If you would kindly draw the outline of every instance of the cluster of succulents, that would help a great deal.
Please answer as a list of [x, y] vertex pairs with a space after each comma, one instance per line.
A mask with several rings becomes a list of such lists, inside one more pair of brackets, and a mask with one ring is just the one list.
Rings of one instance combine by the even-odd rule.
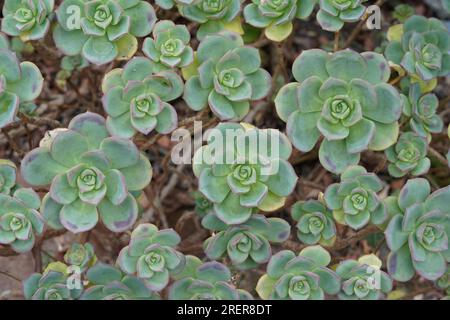
[[26, 299], [31, 300], [71, 300], [79, 298], [79, 297], [82, 292], [82, 288], [77, 288], [69, 289], [67, 285], [67, 275], [63, 272], [52, 270], [47, 270], [42, 274], [36, 273], [30, 276], [24, 283], [24, 294]]

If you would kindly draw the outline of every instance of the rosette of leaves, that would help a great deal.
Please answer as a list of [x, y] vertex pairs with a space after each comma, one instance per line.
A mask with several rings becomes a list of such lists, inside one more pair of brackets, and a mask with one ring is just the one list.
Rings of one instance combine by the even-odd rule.
[[447, 267], [447, 270], [445, 274], [438, 279], [436, 283], [439, 288], [444, 290], [447, 296], [450, 296], [450, 267]]
[[148, 37], [144, 41], [142, 50], [146, 56], [155, 62], [163, 65], [168, 68], [178, 67], [180, 68], [185, 67], [192, 63], [194, 59], [194, 54], [193, 50], [190, 46], [190, 33], [185, 25], [175, 25], [171, 20], [166, 20], [157, 22], [152, 32], [153, 38]]
[[252, 299], [251, 295], [247, 292], [243, 290], [235, 288], [231, 283], [232, 276], [230, 270], [224, 265], [218, 262], [214, 261], [203, 263], [196, 257], [187, 255], [186, 268], [183, 272], [182, 277], [171, 285], [169, 291], [169, 300], [247, 300]]
[[298, 239], [302, 242], [309, 245], [320, 243], [328, 246], [333, 244], [336, 238], [336, 226], [334, 221], [332, 212], [320, 201], [316, 200], [310, 200], [306, 201], [297, 201], [292, 207], [291, 216], [297, 222], [296, 226]]
[[181, 241], [180, 236], [172, 229], [159, 230], [154, 224], [141, 224], [132, 232], [129, 245], [125, 247], [120, 251], [117, 262], [121, 269], [128, 274], [136, 275], [138, 278], [144, 279], [149, 288], [155, 291], [159, 291], [165, 288], [169, 282], [170, 275], [176, 273], [184, 267], [185, 261], [184, 255], [178, 251], [174, 249]]
[[271, 244], [281, 243], [287, 240], [290, 234], [290, 226], [285, 220], [278, 218], [266, 218], [265, 216], [257, 214], [253, 216], [243, 224], [232, 226], [227, 225], [211, 214], [202, 220], [202, 225], [207, 228], [214, 231], [214, 234], [204, 242], [204, 250], [209, 259], [216, 260], [226, 257], [228, 257], [233, 265], [242, 270], [250, 269], [268, 261], [272, 255]]
[[395, 7], [392, 16], [400, 22], [403, 23], [409, 18], [415, 14], [415, 10], [411, 5], [405, 4], [400, 4], [396, 6]]
[[390, 176], [397, 178], [402, 177], [409, 173], [414, 176], [418, 176], [427, 173], [431, 163], [429, 158], [427, 158], [427, 143], [426, 138], [420, 136], [412, 132], [404, 132], [400, 137], [396, 144], [385, 151], [386, 157], [389, 162], [388, 169]]
[[160, 7], [167, 10], [171, 9], [174, 5], [178, 4], [183, 5], [183, 4], [190, 5], [196, 1], [194, 0], [155, 0], [155, 3]]
[[377, 256], [372, 254], [370, 255], [363, 256], [356, 260], [345, 260], [338, 265], [336, 272], [341, 278], [342, 282], [342, 287], [341, 291], [338, 295], [341, 300], [378, 300], [391, 291], [393, 286], [392, 280], [388, 274], [381, 270], [382, 262]]
[[150, 162], [137, 148], [132, 141], [109, 136], [105, 124], [105, 119], [99, 115], [88, 112], [74, 117], [66, 130], [61, 130], [52, 135], [37, 148], [28, 153], [22, 161], [21, 172], [22, 177], [32, 186], [43, 186], [50, 185], [50, 190], [45, 196], [41, 207], [41, 211], [48, 225], [55, 229], [66, 229], [75, 233], [83, 232], [92, 229], [100, 219], [107, 228], [114, 232], [121, 232], [130, 228], [137, 218], [138, 208], [135, 196], [150, 182], [152, 175], [152, 168]]
[[199, 23], [200, 25], [196, 35], [199, 40], [201, 40], [209, 34], [214, 34], [223, 31], [238, 15], [241, 9], [241, 0], [200, 0], [196, 1], [183, 1], [184, 3], [178, 2], [178, 7], [180, 14], [187, 19]]
[[201, 192], [197, 191], [193, 193], [193, 195], [195, 203], [195, 212], [202, 218], [209, 214], [214, 214], [214, 210], [213, 203], [206, 198]]
[[387, 61], [382, 55], [372, 52], [358, 53], [348, 49], [331, 54], [319, 49], [305, 50], [294, 62], [292, 69], [294, 78], [299, 82], [290, 83], [281, 88], [276, 97], [275, 104], [279, 117], [287, 123], [287, 133], [294, 146], [302, 152], [310, 152], [322, 135], [325, 139], [320, 143], [319, 158], [322, 165], [329, 171], [341, 174], [347, 166], [357, 164], [360, 159], [360, 153], [368, 149], [378, 151], [384, 150], [396, 142], [399, 130], [398, 120], [401, 115], [403, 101], [395, 88], [387, 83], [390, 77], [390, 69]]
[[125, 274], [119, 269], [109, 265], [101, 263], [98, 263], [89, 269], [86, 274], [86, 277], [89, 282], [89, 286], [83, 293], [80, 298], [80, 300], [154, 300], [160, 298], [155, 292], [151, 291], [144, 281], [134, 276]]
[[450, 34], [446, 27], [440, 20], [433, 18], [428, 19], [422, 16], [415, 15], [407, 19], [403, 25], [403, 32], [400, 40], [394, 40], [390, 42], [385, 51], [385, 57], [396, 64], [401, 65], [408, 73], [412, 78], [428, 81], [441, 76], [447, 76], [450, 71], [450, 57], [449, 53], [450, 47]]
[[296, 256], [291, 250], [283, 250], [272, 256], [267, 266], [266, 274], [261, 277], [257, 283], [256, 290], [260, 297], [265, 300], [323, 300], [326, 294], [334, 295], [338, 293], [340, 289], [340, 278], [336, 273], [327, 267], [331, 260], [329, 253], [320, 246], [312, 246], [304, 249]]
[[155, 130], [163, 134], [169, 133], [176, 128], [178, 123], [176, 110], [168, 102], [180, 97], [183, 92], [183, 80], [172, 70], [164, 70], [149, 59], [142, 57], [135, 57], [126, 64], [123, 69], [114, 69], [105, 75], [102, 85], [103, 96], [102, 100], [105, 111], [108, 115], [106, 123], [109, 132], [113, 135], [124, 138], [131, 138], [138, 132], [146, 135]]
[[267, 38], [273, 41], [281, 41], [287, 38], [291, 33], [293, 29], [293, 21], [295, 18], [306, 19], [310, 16], [318, 0], [252, 0], [250, 4], [246, 5], [243, 12], [246, 22], [251, 25], [258, 28], [265, 28], [265, 34]]
[[243, 223], [249, 219], [252, 214], [259, 210], [270, 212], [283, 206], [286, 198], [294, 189], [298, 178], [291, 164], [287, 161], [291, 153], [292, 148], [286, 136], [274, 129], [259, 129], [246, 124], [228, 123], [221, 123], [212, 130], [205, 145], [196, 151], [193, 160], [193, 170], [195, 175], [199, 180], [199, 190], [209, 201], [213, 202], [215, 215], [225, 223], [231, 225]]
[[261, 59], [258, 49], [244, 45], [242, 38], [237, 34], [229, 32], [224, 32], [220, 34], [208, 36], [201, 42], [198, 48], [196, 57], [198, 62], [198, 75], [193, 76], [187, 80], [183, 98], [191, 109], [198, 111], [203, 109], [208, 105], [215, 115], [222, 120], [240, 120], [249, 112], [250, 102], [264, 98], [268, 94], [271, 87], [271, 75], [261, 67]]
[[10, 195], [13, 189], [16, 185], [16, 171], [17, 169], [15, 164], [9, 160], [4, 159], [0, 159], [0, 194]]
[[43, 78], [39, 69], [34, 63], [26, 61], [20, 63], [15, 53], [7, 49], [7, 42], [1, 46], [0, 53], [0, 68], [1, 72], [0, 77], [0, 129], [14, 121], [20, 108], [31, 102], [38, 97], [42, 90], [43, 84]]
[[80, 268], [80, 271], [84, 272], [86, 270], [97, 262], [97, 258], [95, 254], [93, 246], [89, 243], [82, 244], [80, 243], [73, 243], [66, 252], [64, 256], [64, 260], [68, 265], [72, 266], [76, 266]]
[[30, 251], [33, 247], [35, 243], [36, 235], [41, 235], [44, 228], [44, 221], [40, 214], [37, 210], [39, 209], [41, 202], [38, 194], [31, 189], [20, 188], [16, 190], [12, 196], [4, 194], [0, 194], [0, 244], [6, 245], [10, 245], [13, 250], [19, 253]]
[[388, 217], [388, 215], [386, 207], [377, 194], [383, 189], [383, 182], [373, 173], [368, 173], [364, 167], [358, 166], [351, 166], [344, 171], [341, 176], [341, 182], [330, 185], [325, 192], [325, 201], [327, 205], [333, 212], [335, 219], [340, 223], [349, 225], [352, 228], [357, 230], [365, 226], [370, 222], [376, 225], [380, 225], [384, 223]]
[[412, 130], [421, 136], [427, 138], [428, 141], [431, 141], [431, 133], [438, 133], [442, 132], [444, 126], [442, 118], [436, 113], [439, 106], [439, 100], [435, 94], [429, 93], [422, 96], [420, 85], [416, 83], [410, 86], [409, 94], [408, 97], [404, 96], [403, 97], [405, 101], [404, 106], [403, 113], [410, 119], [409, 123]]
[[61, 69], [65, 71], [71, 72], [75, 70], [81, 70], [88, 66], [89, 62], [84, 58], [80, 55], [75, 55], [71, 56], [64, 56], [61, 60]]
[[410, 179], [401, 190], [398, 197], [389, 197], [385, 200], [392, 218], [385, 231], [386, 241], [391, 252], [388, 257], [387, 265], [389, 274], [397, 281], [408, 281], [413, 278], [416, 271], [423, 277], [430, 280], [437, 280], [447, 271], [450, 255], [448, 238], [450, 234], [450, 210], [449, 206], [450, 192], [450, 186], [438, 190], [432, 193], [429, 182], [422, 178]]
[[80, 296], [83, 290], [82, 288], [78, 289], [77, 288], [69, 289], [67, 285], [68, 283], [68, 278], [66, 274], [62, 272], [52, 270], [48, 270], [43, 274], [35, 273], [25, 280], [23, 284], [24, 295], [26, 300], [75, 300]]
[[54, 0], [5, 0], [2, 11], [3, 17], [1, 25], [1, 30], [10, 36], [19, 37], [23, 41], [36, 40], [44, 38], [50, 27], [50, 21], [53, 15]]
[[322, 28], [323, 29], [329, 31], [336, 32], [342, 29], [345, 23], [350, 23], [359, 21], [366, 11], [366, 7], [362, 3], [367, 0], [320, 0], [320, 9], [317, 14], [317, 20]]
[[123, 1], [119, 0], [64, 0], [58, 8], [56, 12], [58, 20], [58, 24], [53, 31], [53, 38], [58, 49], [67, 55], [76, 55], [80, 54], [91, 63], [99, 65], [105, 64], [115, 59], [129, 59], [137, 50], [137, 37], [145, 37], [151, 32], [157, 18], [154, 10], [148, 1], [136, 0]]

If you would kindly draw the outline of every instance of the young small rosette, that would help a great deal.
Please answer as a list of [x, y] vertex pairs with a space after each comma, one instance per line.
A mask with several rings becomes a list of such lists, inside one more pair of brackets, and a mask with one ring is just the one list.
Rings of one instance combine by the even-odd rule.
[[329, 253], [320, 246], [313, 246], [303, 249], [297, 257], [292, 251], [286, 250], [280, 251], [272, 257], [267, 266], [267, 273], [260, 278], [257, 284], [256, 290], [260, 297], [265, 300], [323, 300], [326, 294], [333, 295], [338, 293], [340, 289], [340, 278], [336, 273], [327, 267], [331, 260]]
[[361, 152], [368, 149], [378, 151], [384, 150], [396, 142], [399, 131], [398, 119], [401, 115], [403, 101], [395, 88], [387, 83], [390, 77], [390, 69], [387, 61], [382, 55], [372, 52], [358, 53], [349, 49], [330, 54], [321, 49], [305, 50], [294, 62], [292, 69], [294, 78], [299, 82], [290, 83], [281, 88], [276, 97], [275, 104], [279, 117], [287, 123], [287, 133], [294, 146], [302, 152], [311, 152], [321, 136], [325, 137], [319, 148], [319, 158], [322, 165], [329, 171], [341, 174], [348, 165], [356, 165], [359, 161]]
[[36, 40], [44, 38], [50, 27], [50, 22], [53, 15], [54, 0], [5, 0], [2, 11], [3, 17], [1, 26], [1, 30], [10, 36], [19, 37], [23, 41]]
[[184, 255], [178, 251], [174, 249], [181, 240], [179, 235], [172, 229], [159, 230], [154, 224], [141, 224], [132, 232], [129, 245], [125, 247], [120, 251], [117, 263], [124, 273], [135, 275], [139, 278], [143, 279], [151, 290], [155, 291], [159, 291], [165, 288], [169, 282], [170, 275], [175, 273], [184, 267], [185, 261]]
[[66, 273], [52, 270], [48, 270], [43, 274], [35, 273], [25, 280], [23, 284], [24, 295], [26, 300], [75, 300], [80, 296], [83, 290], [82, 288], [77, 288], [69, 289], [68, 284], [69, 283], [67, 275]]
[[317, 20], [322, 28], [327, 31], [337, 32], [342, 29], [345, 23], [350, 23], [359, 21], [362, 17], [366, 11], [366, 7], [362, 3], [367, 0], [320, 0], [320, 9], [317, 14]]
[[95, 254], [93, 246], [89, 243], [82, 244], [80, 243], [73, 243], [66, 252], [64, 256], [64, 260], [66, 264], [73, 267], [74, 266], [79, 267], [81, 272], [83, 272], [93, 265], [97, 262], [97, 258]]
[[121, 232], [130, 228], [137, 219], [138, 207], [135, 197], [142, 189], [150, 183], [152, 175], [152, 168], [148, 159], [141, 153], [132, 141], [108, 136], [104, 118], [99, 115], [88, 112], [74, 117], [69, 125], [68, 129], [61, 129], [41, 143], [40, 147], [28, 153], [22, 161], [21, 174], [25, 181], [34, 186], [45, 186], [50, 185], [50, 190], [45, 196], [41, 207], [41, 211], [48, 225], [55, 229], [66, 229], [75, 233], [92, 230], [100, 219], [107, 228], [114, 232]]
[[266, 97], [271, 87], [271, 75], [261, 67], [261, 59], [258, 49], [244, 45], [242, 38], [237, 34], [229, 32], [224, 32], [219, 34], [208, 36], [201, 42], [198, 48], [196, 58], [198, 62], [198, 75], [193, 76], [187, 80], [183, 98], [191, 109], [198, 111], [203, 109], [208, 105], [216, 116], [222, 120], [240, 120], [249, 112], [250, 102]]
[[192, 63], [194, 59], [194, 54], [193, 50], [190, 46], [190, 41], [191, 37], [189, 32], [185, 25], [175, 25], [170, 19], [157, 22], [152, 32], [153, 38], [148, 37], [144, 41], [142, 50], [145, 55], [155, 62], [163, 65], [168, 68], [178, 67], [179, 68], [185, 67]]
[[87, 271], [86, 277], [89, 282], [89, 286], [83, 293], [80, 298], [80, 300], [152, 300], [159, 299], [159, 297], [155, 292], [151, 291], [143, 280], [131, 275], [124, 274], [119, 269], [109, 265], [101, 263], [98, 263]]
[[243, 14], [247, 23], [258, 28], [265, 28], [265, 34], [267, 38], [273, 41], [281, 41], [287, 38], [291, 33], [293, 29], [293, 21], [295, 18], [302, 19], [307, 19], [311, 14], [318, 0], [252, 0], [244, 9]]
[[10, 195], [12, 190], [16, 185], [16, 173], [17, 169], [15, 164], [12, 162], [8, 160], [4, 159], [0, 159], [0, 194]]
[[341, 300], [380, 300], [383, 296], [391, 291], [393, 287], [392, 280], [388, 274], [381, 270], [382, 262], [377, 256], [372, 254], [370, 255], [362, 256], [357, 260], [349, 259], [340, 263], [336, 269], [336, 273], [341, 277], [342, 283], [342, 288], [338, 296]]
[[386, 199], [389, 213], [392, 217], [385, 231], [386, 241], [391, 252], [388, 257], [387, 265], [389, 273], [394, 279], [403, 282], [412, 279], [416, 271], [423, 277], [433, 281], [443, 276], [447, 269], [450, 258], [449, 242], [450, 230], [450, 209], [449, 205], [450, 193], [450, 186], [437, 190], [431, 194], [431, 188], [427, 180], [419, 178], [409, 180], [401, 190], [398, 197], [390, 197]]
[[289, 238], [290, 232], [290, 226], [285, 220], [278, 218], [267, 218], [262, 215], [257, 214], [252, 216], [249, 220], [242, 224], [234, 226], [227, 226], [212, 214], [202, 219], [202, 225], [207, 228], [214, 231], [214, 234], [204, 242], [204, 250], [209, 259], [216, 260], [226, 257], [230, 259], [232, 264], [241, 270], [252, 269], [263, 263], [268, 262], [272, 254], [271, 243], [275, 244], [284, 242]]
[[126, 64], [123, 69], [114, 69], [105, 75], [102, 85], [103, 96], [102, 100], [105, 111], [108, 115], [106, 125], [110, 134], [123, 138], [131, 138], [138, 132], [146, 135], [155, 130], [163, 134], [169, 133], [177, 127], [178, 121], [176, 110], [168, 102], [174, 100], [182, 95], [184, 87], [182, 79], [172, 70], [164, 70], [149, 59], [142, 57], [135, 57]]
[[439, 278], [436, 282], [437, 287], [444, 290], [447, 296], [450, 297], [450, 267], [447, 267], [447, 270], [445, 274]]
[[450, 71], [450, 54], [448, 53], [450, 49], [450, 34], [444, 23], [437, 19], [433, 18], [428, 19], [422, 16], [415, 15], [406, 20], [403, 26], [403, 32], [400, 39], [397, 39], [390, 42], [385, 51], [385, 56], [391, 61], [403, 67], [413, 79], [418, 80], [428, 81], [441, 76], [447, 76]]
[[206, 198], [201, 192], [197, 191], [193, 193], [193, 197], [195, 202], [195, 211], [198, 215], [198, 216], [202, 218], [208, 215], [209, 214], [214, 214], [214, 210], [213, 203]]
[[384, 186], [382, 181], [373, 173], [368, 173], [365, 168], [358, 166], [351, 166], [341, 174], [341, 182], [330, 185], [325, 192], [325, 200], [327, 207], [331, 209], [336, 220], [340, 223], [349, 225], [353, 229], [357, 230], [362, 228], [370, 222], [376, 225], [380, 225], [384, 223], [388, 217], [386, 206], [381, 200], [377, 193], [381, 191]]
[[389, 162], [388, 169], [390, 175], [397, 178], [410, 174], [414, 176], [419, 176], [429, 171], [431, 163], [429, 158], [427, 158], [427, 152], [428, 144], [425, 138], [418, 135], [412, 132], [406, 132], [401, 135], [396, 144], [385, 151], [386, 157]]
[[145, 37], [151, 32], [157, 18], [154, 10], [149, 2], [140, 0], [125, 1], [119, 0], [63, 0], [57, 10], [58, 23], [53, 32], [53, 39], [58, 49], [67, 55], [76, 55], [80, 54], [91, 63], [99, 65], [105, 64], [115, 59], [128, 59], [133, 56], [137, 49], [137, 37]]
[[332, 212], [320, 201], [316, 200], [310, 200], [306, 201], [297, 201], [292, 207], [291, 215], [296, 222], [297, 236], [300, 241], [306, 244], [311, 245], [319, 243], [328, 246], [333, 244], [336, 238], [336, 226], [334, 221]]
[[291, 164], [287, 161], [292, 151], [291, 145], [286, 136], [274, 129], [259, 129], [245, 124], [241, 125], [236, 123], [221, 123], [211, 131], [206, 145], [202, 146], [194, 155], [193, 162], [193, 170], [195, 175], [199, 180], [199, 191], [210, 201], [214, 203], [214, 211], [216, 216], [225, 223], [231, 225], [244, 223], [250, 218], [251, 214], [259, 210], [270, 212], [275, 210], [284, 205], [286, 197], [293, 192], [298, 178]]

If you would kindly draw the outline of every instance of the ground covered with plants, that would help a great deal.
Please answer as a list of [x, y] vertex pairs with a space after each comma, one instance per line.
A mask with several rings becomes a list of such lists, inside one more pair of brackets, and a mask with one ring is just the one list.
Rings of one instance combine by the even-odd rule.
[[65, 299], [281, 299], [285, 300], [330, 299], [448, 299], [450, 295], [450, 150], [450, 1], [278, 0], [5, 0], [1, 3], [0, 71], [0, 299], [60, 300]]

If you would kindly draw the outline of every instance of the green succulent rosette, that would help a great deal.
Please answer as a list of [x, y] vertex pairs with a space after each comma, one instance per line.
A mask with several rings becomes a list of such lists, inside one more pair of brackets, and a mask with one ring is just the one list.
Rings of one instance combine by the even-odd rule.
[[122, 59], [126, 60], [132, 57], [137, 49], [137, 37], [144, 37], [150, 34], [157, 18], [154, 10], [149, 2], [140, 0], [64, 0], [56, 11], [58, 23], [53, 32], [53, 39], [58, 49], [67, 55], [76, 55], [80, 54], [91, 63], [99, 65], [105, 64], [115, 59]]
[[155, 62], [159, 63], [168, 68], [172, 68], [177, 67], [181, 68], [190, 65], [194, 59], [194, 54], [193, 50], [190, 46], [190, 33], [185, 25], [175, 25], [171, 20], [163, 20], [155, 24], [152, 34], [153, 38], [148, 37], [144, 41], [142, 50], [146, 56]]
[[114, 69], [105, 75], [102, 85], [103, 96], [102, 100], [104, 109], [107, 114], [106, 126], [111, 135], [123, 138], [131, 138], [138, 132], [146, 135], [155, 130], [163, 135], [172, 131], [177, 127], [178, 119], [175, 108], [168, 103], [181, 96], [184, 88], [182, 79], [172, 70], [162, 70], [160, 66], [145, 57], [134, 57], [122, 68]]
[[160, 7], [167, 10], [171, 9], [174, 6], [178, 4], [183, 5], [190, 5], [197, 1], [195, 0], [155, 0], [155, 3]]
[[400, 22], [403, 23], [409, 18], [415, 14], [415, 8], [410, 5], [406, 4], [400, 4], [396, 6], [395, 7], [392, 16]]
[[64, 256], [64, 262], [70, 266], [75, 266], [80, 268], [80, 271], [84, 272], [85, 271], [92, 266], [97, 262], [97, 258], [95, 254], [93, 246], [89, 243], [82, 244], [80, 243], [73, 243], [66, 252]]
[[428, 145], [426, 139], [412, 132], [404, 132], [399, 138], [398, 142], [393, 146], [384, 151], [389, 162], [388, 169], [390, 175], [397, 178], [410, 174], [414, 176], [419, 176], [429, 171], [431, 163], [429, 158], [427, 158], [427, 151]]
[[140, 279], [144, 279], [148, 287], [154, 291], [159, 291], [165, 288], [169, 282], [171, 274], [176, 273], [185, 266], [185, 256], [174, 248], [182, 241], [180, 237], [173, 229], [158, 230], [158, 228], [152, 224], [141, 224], [132, 232], [129, 245], [125, 247], [120, 251], [117, 262], [120, 267], [125, 273], [135, 275]]
[[258, 49], [244, 45], [242, 38], [237, 33], [225, 32], [217, 35], [207, 36], [200, 44], [197, 51], [198, 75], [193, 76], [187, 80], [183, 98], [189, 107], [197, 112], [208, 106], [215, 115], [222, 120], [240, 120], [249, 112], [250, 102], [266, 97], [271, 87], [271, 75], [261, 67], [261, 59]]
[[291, 34], [293, 27], [293, 21], [295, 18], [302, 19], [307, 19], [311, 14], [318, 0], [253, 0], [248, 4], [246, 5], [243, 12], [246, 22], [251, 25], [258, 28], [265, 28], [265, 34], [268, 39], [275, 41], [281, 41], [287, 38]]
[[433, 18], [428, 19], [422, 16], [415, 15], [407, 19], [403, 25], [403, 32], [400, 39], [391, 41], [384, 52], [387, 59], [403, 67], [413, 79], [418, 80], [429, 81], [437, 77], [446, 76], [450, 73], [450, 53], [450, 34], [445, 25], [440, 20]]
[[19, 253], [27, 252], [31, 250], [35, 244], [36, 236], [43, 234], [44, 225], [44, 221], [40, 213], [38, 212], [41, 202], [38, 194], [31, 189], [20, 188], [16, 190], [12, 196], [5, 194], [0, 194], [0, 244], [5, 245], [9, 245], [15, 251]]
[[391, 251], [388, 257], [387, 265], [389, 274], [396, 280], [404, 282], [412, 279], [416, 272], [423, 277], [433, 281], [443, 276], [447, 270], [450, 257], [449, 243], [448, 238], [450, 234], [450, 209], [448, 204], [450, 197], [450, 186], [438, 190], [432, 193], [428, 181], [422, 178], [410, 179], [401, 190], [398, 197], [389, 197], [385, 199], [391, 219], [385, 231], [387, 245]]
[[331, 209], [336, 220], [340, 223], [349, 225], [353, 229], [358, 230], [365, 226], [370, 222], [376, 225], [380, 225], [384, 223], [388, 217], [387, 209], [384, 203], [377, 194], [383, 189], [383, 183], [375, 174], [366, 172], [366, 169], [360, 166], [351, 166], [344, 171], [341, 176], [341, 182], [330, 185], [325, 192], [325, 200], [327, 207]]
[[83, 293], [80, 298], [80, 300], [155, 300], [159, 299], [159, 296], [149, 288], [143, 280], [131, 275], [124, 274], [119, 269], [109, 265], [101, 263], [98, 263], [87, 271], [86, 277], [89, 282], [89, 286]]
[[201, 218], [203, 218], [209, 214], [214, 214], [214, 210], [213, 203], [206, 198], [201, 192], [197, 191], [193, 193], [193, 197], [195, 202], [195, 211], [197, 215]]
[[212, 260], [216, 260], [227, 257], [230, 259], [232, 264], [241, 270], [246, 270], [254, 268], [270, 259], [272, 254], [271, 243], [276, 244], [284, 242], [289, 238], [290, 232], [290, 226], [285, 220], [278, 218], [267, 218], [262, 215], [257, 214], [253, 216], [243, 224], [232, 226], [226, 225], [212, 214], [202, 219], [202, 225], [206, 228], [214, 231], [214, 234], [204, 242], [204, 251], [208, 258]]
[[35, 273], [25, 280], [23, 284], [24, 295], [26, 300], [75, 300], [80, 296], [83, 290], [82, 288], [78, 289], [77, 288], [69, 289], [68, 284], [68, 278], [66, 274], [62, 272], [52, 270], [48, 270], [43, 274]]
[[80, 55], [75, 55], [71, 56], [64, 56], [61, 60], [61, 70], [71, 72], [75, 70], [81, 70], [88, 66], [89, 62], [84, 58]]
[[214, 203], [214, 214], [225, 223], [231, 225], [244, 223], [250, 218], [251, 214], [259, 210], [270, 212], [283, 206], [286, 198], [294, 190], [298, 178], [292, 166], [287, 160], [291, 154], [292, 148], [286, 136], [274, 129], [260, 129], [233, 123], [221, 123], [211, 131], [206, 144], [196, 151], [193, 160], [193, 170], [195, 175], [199, 180], [199, 191], [210, 201]]
[[17, 169], [15, 164], [11, 161], [4, 159], [0, 159], [0, 194], [10, 195], [12, 191], [16, 185], [16, 173]]
[[388, 274], [381, 270], [382, 261], [376, 256], [374, 254], [363, 256], [356, 260], [345, 260], [338, 265], [336, 272], [342, 279], [342, 288], [338, 296], [341, 300], [378, 300], [383, 299], [384, 295], [392, 291], [393, 285], [392, 280]]
[[341, 174], [349, 165], [356, 165], [359, 161], [361, 152], [368, 149], [378, 151], [385, 150], [397, 141], [399, 130], [398, 120], [401, 115], [403, 101], [395, 88], [387, 83], [390, 77], [390, 69], [387, 61], [382, 55], [372, 52], [358, 53], [348, 49], [331, 54], [319, 49], [305, 50], [294, 62], [292, 69], [296, 82], [290, 83], [281, 88], [275, 99], [276, 110], [280, 118], [287, 123], [287, 133], [294, 146], [302, 152], [308, 152], [312, 150], [322, 135], [324, 138], [320, 145], [319, 158], [322, 165], [329, 171]]
[[366, 7], [362, 3], [367, 0], [319, 0], [320, 8], [317, 14], [317, 20], [322, 28], [327, 31], [336, 32], [342, 29], [345, 23], [350, 23], [359, 21], [362, 17], [366, 11]]
[[333, 244], [336, 238], [336, 226], [334, 221], [332, 212], [320, 201], [314, 200], [309, 200], [307, 201], [298, 201], [292, 206], [291, 215], [296, 222], [297, 238], [302, 242], [309, 245], [313, 245], [319, 243], [326, 246], [329, 246]]
[[108, 136], [104, 118], [99, 115], [87, 112], [79, 115], [72, 119], [67, 129], [61, 129], [42, 142], [40, 147], [29, 152], [22, 161], [21, 170], [21, 176], [32, 186], [45, 186], [50, 185], [50, 191], [45, 195], [41, 208], [41, 212], [50, 227], [56, 229], [66, 229], [75, 233], [91, 230], [101, 220], [108, 229], [114, 232], [121, 232], [129, 229], [137, 219], [138, 207], [135, 197], [142, 189], [150, 183], [152, 175], [152, 168], [148, 159], [141, 153], [132, 141]]
[[1, 25], [1, 31], [11, 36], [18, 37], [23, 41], [35, 40], [42, 39], [48, 31], [50, 27], [50, 22], [53, 16], [54, 0], [5, 0], [2, 11], [3, 17]]
[[326, 294], [334, 295], [338, 293], [340, 289], [340, 278], [336, 273], [327, 267], [331, 260], [329, 253], [320, 246], [312, 246], [304, 249], [296, 256], [291, 250], [283, 250], [272, 256], [267, 266], [267, 273], [260, 278], [257, 284], [256, 290], [260, 297], [265, 300], [323, 300]]
[[437, 287], [444, 290], [447, 296], [450, 296], [450, 267], [447, 267], [447, 270], [445, 274], [439, 278], [436, 282]]

